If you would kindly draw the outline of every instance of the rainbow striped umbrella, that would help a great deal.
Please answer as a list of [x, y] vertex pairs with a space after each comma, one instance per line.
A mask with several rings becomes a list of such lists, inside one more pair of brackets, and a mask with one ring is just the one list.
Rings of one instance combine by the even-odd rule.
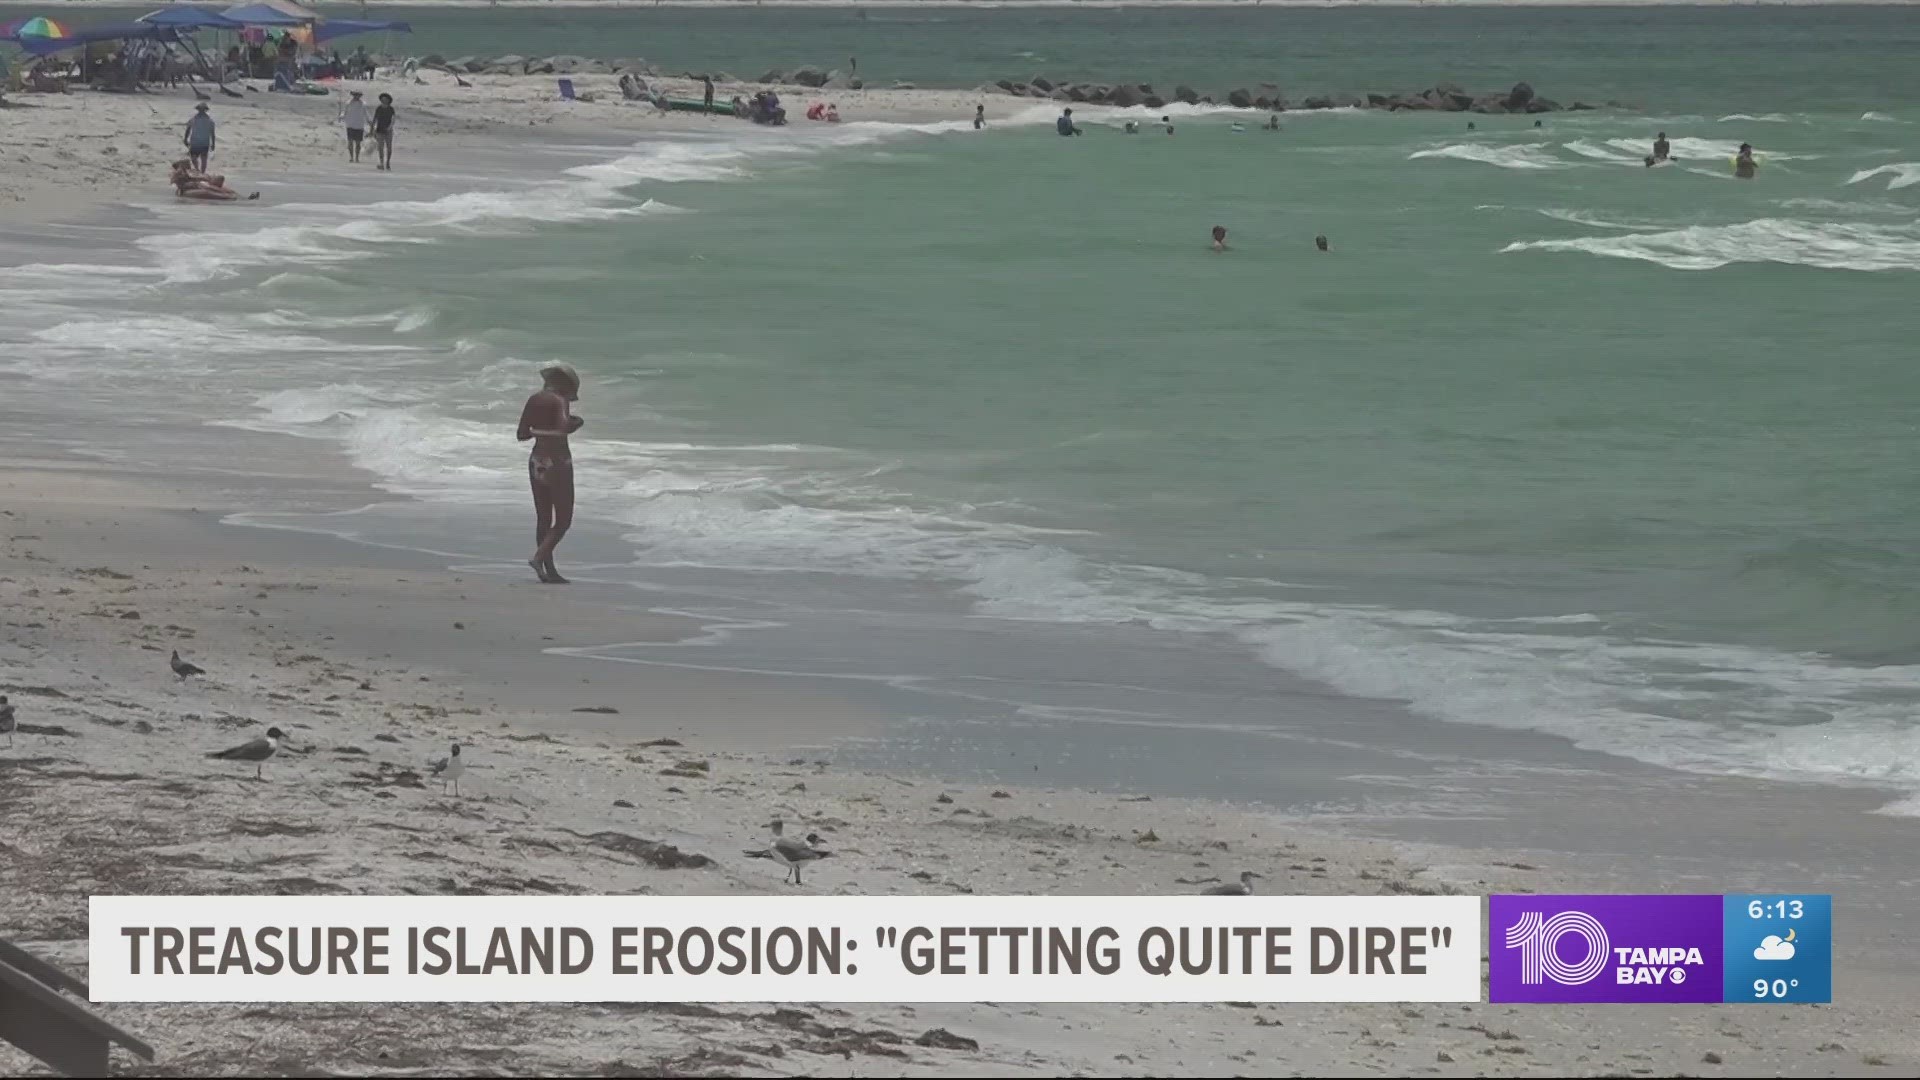
[[62, 24], [44, 17], [32, 17], [0, 28], [0, 38], [13, 39], [28, 37], [55, 38], [63, 38], [71, 36], [71, 31]]

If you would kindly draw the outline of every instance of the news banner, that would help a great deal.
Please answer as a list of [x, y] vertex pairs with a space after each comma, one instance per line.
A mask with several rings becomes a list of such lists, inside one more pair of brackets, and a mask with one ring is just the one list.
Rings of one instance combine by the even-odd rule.
[[1832, 903], [1829, 895], [1503, 895], [1477, 896], [886, 897], [104, 896], [91, 898], [90, 967], [93, 1001], [190, 1002], [782, 1001], [787, 1002], [1364, 1002], [1601, 1003], [1814, 1003], [1831, 1001]]

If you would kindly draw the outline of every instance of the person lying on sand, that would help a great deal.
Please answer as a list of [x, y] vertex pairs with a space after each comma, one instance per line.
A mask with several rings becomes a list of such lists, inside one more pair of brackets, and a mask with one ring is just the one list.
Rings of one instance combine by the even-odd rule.
[[[175, 186], [178, 197], [211, 201], [235, 201], [241, 198], [238, 192], [226, 187], [224, 175], [204, 173], [194, 169], [189, 159], [179, 159], [174, 162], [170, 174], [170, 182]], [[256, 192], [247, 196], [247, 200], [257, 200], [260, 194]]]

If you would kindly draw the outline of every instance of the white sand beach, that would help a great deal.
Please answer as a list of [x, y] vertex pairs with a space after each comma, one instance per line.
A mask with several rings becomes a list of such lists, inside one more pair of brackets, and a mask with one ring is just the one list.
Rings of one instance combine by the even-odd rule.
[[[267, 448], [274, 437], [232, 430], [233, 457], [278, 473], [198, 472], [74, 454], [19, 433], [0, 433], [0, 687], [19, 711], [13, 747], [0, 749], [0, 926], [8, 938], [84, 975], [89, 894], [783, 894], [779, 866], [743, 857], [776, 813], [834, 850], [798, 890], [814, 894], [1186, 894], [1256, 869], [1267, 892], [1287, 894], [1472, 894], [1609, 887], [1605, 873], [1484, 842], [1461, 848], [1387, 842], [1255, 806], [1030, 784], [989, 786], [830, 764], [818, 749], [885, 723], [826, 681], [591, 660], [565, 651], [612, 641], [688, 642], [707, 632], [696, 618], [653, 609], [637, 589], [552, 588], [430, 555], [226, 522], [273, 485], [349, 510], [374, 498], [369, 479], [330, 454]], [[1914, 1076], [1920, 1073], [1920, 997], [1879, 971], [1845, 982], [1831, 1007], [1626, 1007], [910, 1004], [745, 1006], [614, 1004], [555, 1006], [108, 1005], [101, 1013], [156, 1045], [161, 1059], [131, 1075], [1063, 1076], [1352, 1075]], [[612, 75], [572, 76], [594, 101], [560, 101], [553, 77], [420, 72], [420, 80], [348, 84], [329, 97], [214, 97], [222, 137], [213, 165], [243, 192], [262, 179], [344, 168], [336, 111], [348, 87], [398, 98], [398, 170], [482, 148], [538, 154], [550, 139], [624, 144], [653, 134], [752, 130], [743, 122], [624, 103]], [[107, 204], [159, 198], [194, 99], [186, 89], [142, 95], [10, 94], [0, 214], [83, 221]], [[953, 90], [779, 88], [792, 116], [812, 100], [832, 100], [848, 122], [965, 123], [978, 102], [993, 122], [1053, 103]], [[289, 745], [263, 768], [206, 757], [276, 725]], [[430, 780], [424, 763], [459, 743], [469, 764], [457, 797]], [[1841, 928], [1855, 957], [1905, 933], [1897, 917]], [[0, 1045], [0, 1074], [36, 1075], [37, 1064]], [[183, 682], [167, 669], [174, 649], [208, 674]], [[664, 79], [669, 95], [697, 95], [697, 82]], [[722, 83], [721, 100], [756, 87]]]
[[[337, 115], [351, 90], [361, 90], [370, 103], [381, 92], [393, 93], [400, 113], [396, 139], [401, 168], [407, 155], [466, 149], [504, 139], [524, 139], [528, 133], [612, 142], [665, 132], [742, 131], [752, 125], [733, 118], [661, 111], [649, 104], [622, 100], [616, 75], [583, 74], [568, 76], [590, 100], [562, 101], [554, 75], [462, 75], [466, 88], [444, 71], [424, 70], [413, 80], [390, 75], [372, 81], [335, 83], [329, 96], [299, 96], [251, 91], [238, 98], [213, 95], [209, 104], [218, 125], [218, 147], [211, 166], [237, 190], [250, 191], [248, 179], [344, 162], [344, 139]], [[100, 200], [165, 193], [167, 165], [182, 153], [182, 133], [196, 102], [189, 87], [132, 95], [89, 92], [11, 94], [5, 100], [9, 161], [0, 175], [0, 206], [15, 204], [46, 212], [75, 209]], [[955, 90], [818, 90], [779, 86], [796, 126], [812, 126], [799, 118], [811, 101], [833, 101], [845, 121], [912, 123], [968, 120], [976, 104], [985, 104], [991, 119], [1048, 103]], [[701, 84], [685, 79], [649, 79], [670, 97], [700, 97]], [[762, 89], [753, 83], [720, 83], [715, 90], [720, 101]]]
[[[14, 747], [0, 752], [0, 878], [8, 937], [84, 973], [87, 895], [96, 893], [773, 894], [785, 891], [777, 865], [742, 857], [774, 813], [822, 834], [835, 855], [807, 876], [804, 893], [1187, 894], [1255, 868], [1273, 893], [1380, 894], [1528, 890], [1566, 881], [1555, 869], [1504, 856], [1358, 841], [1247, 807], [1034, 787], [985, 788], [924, 777], [841, 770], [804, 755], [767, 751], [832, 703], [824, 697], [793, 708], [749, 679], [717, 672], [663, 682], [656, 669], [571, 661], [540, 652], [620, 633], [666, 640], [699, 635], [699, 627], [616, 596], [438, 569], [428, 557], [376, 551], [329, 539], [219, 525], [232, 489], [145, 470], [15, 456], [0, 480], [0, 686], [20, 711]], [[1910, 996], [1813, 1008], [1199, 1005], [528, 1006], [113, 1005], [102, 1012], [157, 1045], [161, 1061], [135, 1075], [1251, 1075], [1913, 1075], [1920, 1061]], [[249, 765], [206, 758], [274, 725], [290, 737], [258, 783]], [[457, 741], [470, 763], [457, 798], [423, 777], [425, 763]], [[166, 667], [175, 648], [209, 674], [183, 684]], [[4, 1049], [0, 1073], [32, 1073], [34, 1063]], [[287, 483], [331, 483], [322, 469]]]

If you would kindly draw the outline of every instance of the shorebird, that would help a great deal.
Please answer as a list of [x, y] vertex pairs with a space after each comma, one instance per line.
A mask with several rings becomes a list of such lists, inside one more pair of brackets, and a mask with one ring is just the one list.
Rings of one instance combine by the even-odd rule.
[[451, 745], [450, 754], [446, 757], [433, 760], [429, 764], [431, 776], [442, 781], [444, 794], [448, 783], [452, 783], [454, 795], [458, 796], [458, 780], [465, 768], [465, 763], [461, 755], [461, 747], [457, 743]]
[[1243, 871], [1238, 884], [1224, 884], [1205, 890], [1202, 895], [1245, 896], [1254, 894], [1253, 880], [1262, 876], [1252, 871]]
[[189, 677], [197, 675], [204, 676], [204, 669], [181, 658], [177, 650], [173, 650], [170, 660], [171, 670], [183, 681]]
[[770, 843], [763, 855], [788, 869], [788, 877], [795, 886], [801, 884], [801, 866], [806, 862], [830, 857], [831, 853], [818, 847], [822, 841], [817, 834], [809, 834], [805, 843], [786, 838], [783, 834], [784, 826], [782, 819], [774, 818], [769, 825], [772, 835]]
[[14, 707], [6, 695], [0, 695], [0, 733], [6, 733], [9, 747], [13, 746], [13, 734], [17, 726]]
[[209, 753], [208, 758], [229, 760], [248, 761], [256, 763], [256, 779], [263, 779], [263, 763], [274, 755], [285, 735], [278, 727], [270, 727], [266, 735], [226, 750]]

